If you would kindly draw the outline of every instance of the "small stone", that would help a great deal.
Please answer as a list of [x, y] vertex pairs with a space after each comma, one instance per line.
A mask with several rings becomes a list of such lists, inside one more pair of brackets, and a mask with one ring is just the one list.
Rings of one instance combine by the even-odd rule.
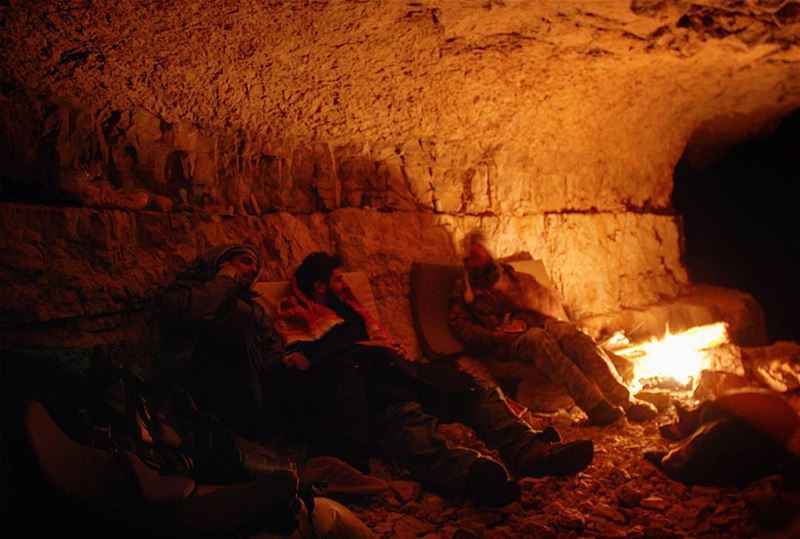
[[607, 520], [609, 520], [618, 524], [624, 524], [626, 520], [624, 516], [620, 512], [608, 505], [603, 503], [600, 503], [595, 506], [592, 514], [599, 516]]
[[481, 535], [471, 530], [464, 528], [458, 528], [453, 535], [451, 539], [481, 539]]
[[710, 532], [711, 528], [711, 524], [709, 521], [705, 521], [698, 524], [693, 531], [696, 533], [701, 534]]
[[574, 509], [565, 509], [563, 513], [559, 515], [556, 521], [559, 527], [581, 533], [585, 527], [585, 519], [581, 513]]
[[447, 508], [440, 512], [439, 515], [442, 520], [450, 519], [456, 512], [456, 508]]
[[634, 507], [638, 506], [642, 499], [642, 494], [640, 491], [628, 484], [624, 484], [616, 490], [616, 495], [620, 505], [627, 507]]
[[623, 539], [627, 538], [627, 531], [624, 529], [614, 525], [607, 521], [603, 521], [598, 523], [597, 529], [599, 533], [599, 536], [605, 539]]
[[718, 514], [710, 517], [710, 522], [714, 527], [719, 528], [725, 528], [729, 527], [732, 523], [739, 519], [739, 517], [731, 514]]
[[687, 530], [696, 527], [697, 519], [699, 512], [696, 510], [690, 510], [680, 505], [674, 505], [666, 512], [665, 516], [670, 520], [682, 528]]
[[653, 515], [645, 526], [644, 536], [649, 539], [653, 539], [672, 538], [676, 537], [676, 533], [673, 530], [672, 522], [668, 519], [661, 515]]
[[387, 507], [394, 509], [400, 508], [403, 504], [397, 496], [393, 494], [384, 498], [384, 502]]
[[502, 511], [506, 514], [512, 515], [517, 514], [521, 514], [525, 512], [520, 502], [515, 502], [509, 504], [502, 508]]
[[565, 507], [560, 502], [556, 501], [547, 505], [543, 508], [543, 512], [550, 515], [559, 514], [563, 513]]
[[419, 503], [415, 501], [411, 501], [402, 506], [402, 510], [404, 514], [411, 514], [416, 515], [423, 518], [421, 507]]
[[630, 476], [627, 471], [621, 468], [616, 467], [611, 469], [608, 473], [608, 478], [615, 482], [624, 482], [630, 480]]
[[372, 530], [375, 534], [380, 535], [386, 534], [392, 531], [393, 527], [391, 523], [386, 522], [382, 522], [374, 526]]
[[395, 523], [394, 528], [394, 534], [398, 537], [421, 537], [431, 530], [431, 526], [412, 516], [406, 515]]
[[417, 499], [421, 493], [421, 486], [419, 482], [413, 481], [396, 480], [390, 482], [390, 486], [401, 501], [406, 502]]
[[655, 496], [648, 496], [640, 501], [641, 506], [650, 509], [660, 511], [664, 511], [668, 507], [669, 503], [662, 498]]
[[499, 512], [487, 511], [476, 511], [474, 510], [459, 519], [459, 524], [465, 527], [474, 528], [477, 526], [483, 528], [495, 526], [502, 522], [504, 518], [503, 514]]
[[420, 511], [420, 515], [424, 516], [427, 518], [438, 518], [442, 516], [444, 509], [444, 500], [439, 496], [427, 493], [422, 495], [419, 501]]
[[714, 507], [715, 503], [712, 499], [704, 497], [696, 497], [689, 499], [686, 503], [696, 508], [701, 510], [709, 507]]
[[628, 528], [627, 533], [627, 539], [642, 539], [644, 536], [645, 527], [639, 525], [633, 526]]
[[675, 534], [668, 529], [658, 526], [652, 525], [647, 527], [644, 531], [643, 536], [646, 539], [671, 539], [675, 537]]
[[546, 524], [542, 522], [536, 517], [532, 517], [532, 518], [525, 520], [520, 529], [521, 535], [524, 536], [547, 538], [553, 538], [557, 537], [555, 530]]
[[[518, 535], [508, 526], [499, 526], [492, 529], [492, 537], [496, 539], [517, 539]], [[436, 539], [439, 539], [438, 535]]]

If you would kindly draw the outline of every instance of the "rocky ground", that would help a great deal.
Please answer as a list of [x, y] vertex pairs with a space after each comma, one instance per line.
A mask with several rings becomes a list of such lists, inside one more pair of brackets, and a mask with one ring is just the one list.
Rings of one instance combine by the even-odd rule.
[[[570, 424], [573, 419], [563, 412], [556, 416], [530, 418], [540, 424], [549, 421], [557, 425], [565, 439], [589, 438], [595, 441], [596, 452], [594, 461], [582, 474], [568, 478], [522, 479], [522, 500], [500, 509], [477, 508], [466, 502], [461, 504], [421, 490], [419, 483], [409, 480], [392, 481], [393, 492], [384, 499], [376, 499], [364, 505], [350, 505], [379, 537], [474, 538], [568, 537], [641, 538], [684, 537], [769, 537], [770, 533], [760, 527], [747, 505], [753, 486], [746, 490], [685, 485], [671, 480], [643, 459], [643, 452], [652, 449], [667, 450], [671, 444], [660, 437], [656, 426], [669, 418], [666, 414], [647, 424], [619, 424], [604, 428], [584, 427]], [[442, 428], [448, 436], [464, 443], [476, 445], [468, 430], [457, 425], [447, 425]]]

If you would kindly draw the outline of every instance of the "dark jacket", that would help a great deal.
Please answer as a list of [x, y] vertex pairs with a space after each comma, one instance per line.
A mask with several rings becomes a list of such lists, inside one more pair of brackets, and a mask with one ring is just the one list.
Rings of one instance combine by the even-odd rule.
[[218, 328], [235, 329], [245, 340], [247, 353], [252, 361], [262, 363], [267, 366], [279, 363], [282, 353], [280, 342], [266, 317], [263, 308], [252, 300], [252, 291], [230, 276], [216, 276], [220, 259], [232, 249], [240, 248], [240, 245], [227, 245], [213, 249], [199, 258], [193, 267], [178, 276], [175, 282], [162, 290], [157, 299], [161, 348], [159, 355], [157, 369], [160, 382], [168, 384], [179, 382], [183, 377], [200, 340], [208, 332]]
[[483, 271], [470, 273], [470, 288], [473, 297], [470, 303], [465, 300], [466, 289], [464, 277], [457, 279], [451, 291], [448, 318], [448, 324], [455, 335], [470, 348], [470, 353], [486, 356], [501, 355], [507, 353], [508, 339], [498, 336], [498, 329], [507, 322], [517, 319], [524, 320], [529, 327], [540, 327], [548, 317], [524, 307], [518, 298], [512, 298], [496, 287], [502, 271], [511, 280], [520, 280], [520, 275], [509, 265], [494, 263]]

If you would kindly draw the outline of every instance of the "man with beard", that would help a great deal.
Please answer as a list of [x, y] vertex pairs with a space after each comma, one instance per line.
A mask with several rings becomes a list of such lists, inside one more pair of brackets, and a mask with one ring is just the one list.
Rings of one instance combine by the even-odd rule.
[[482, 233], [468, 235], [464, 261], [465, 269], [464, 278], [458, 279], [452, 290], [448, 320], [451, 329], [470, 349], [471, 354], [481, 357], [533, 364], [555, 384], [563, 387], [586, 414], [590, 425], [609, 425], [625, 416], [632, 421], [652, 420], [658, 412], [651, 404], [633, 399], [606, 352], [576, 326], [567, 320], [563, 307], [555, 294], [538, 283], [531, 276], [515, 272], [511, 266], [496, 262], [490, 253]]
[[193, 267], [183, 273], [159, 294], [158, 300], [161, 349], [158, 365], [158, 381], [164, 388], [177, 384], [188, 390], [200, 408], [216, 416], [236, 433], [254, 440], [263, 440], [267, 434], [266, 413], [264, 404], [263, 379], [270, 367], [278, 367], [283, 353], [279, 339], [266, 320], [263, 308], [253, 301], [254, 294], [250, 289], [261, 268], [257, 252], [248, 245], [226, 245], [211, 250], [197, 259]]
[[334, 455], [367, 474], [373, 444], [384, 454], [412, 472], [428, 486], [446, 494], [470, 497], [489, 505], [503, 505], [519, 497], [519, 489], [503, 464], [468, 448], [449, 446], [437, 431], [437, 417], [470, 425], [488, 446], [497, 449], [514, 476], [574, 475], [592, 461], [593, 445], [587, 440], [560, 444], [560, 436], [553, 428], [537, 433], [512, 413], [499, 389], [476, 380], [452, 366], [417, 366], [407, 361], [404, 351], [392, 341], [386, 329], [365, 309], [344, 282], [341, 258], [320, 252], [309, 255], [296, 270], [288, 297], [282, 302], [275, 325], [288, 351], [284, 361], [289, 376], [286, 389], [299, 404], [295, 409], [298, 425], [310, 445], [311, 454]]

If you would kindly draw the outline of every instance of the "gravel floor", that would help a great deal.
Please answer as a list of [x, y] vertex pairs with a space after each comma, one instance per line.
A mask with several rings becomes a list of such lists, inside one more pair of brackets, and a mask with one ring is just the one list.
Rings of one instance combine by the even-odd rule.
[[[530, 416], [531, 421], [539, 426], [549, 423], [555, 424], [566, 440], [589, 438], [594, 440], [596, 452], [593, 463], [583, 472], [572, 478], [525, 479], [521, 481], [523, 499], [502, 509], [484, 509], [421, 491], [419, 483], [409, 480], [392, 480], [393, 492], [384, 498], [372, 500], [365, 505], [350, 505], [379, 537], [473, 538], [576, 537], [632, 538], [687, 537], [755, 537], [769, 535], [759, 529], [746, 507], [744, 491], [724, 488], [689, 486], [670, 480], [642, 458], [644, 451], [652, 449], [668, 450], [670, 443], [660, 437], [656, 426], [670, 418], [664, 413], [657, 420], [644, 424], [619, 424], [604, 428], [572, 426], [573, 416], [562, 414], [548, 417]], [[458, 425], [445, 425], [441, 428], [448, 436], [459, 443], [480, 447], [468, 429]], [[384, 469], [376, 473], [389, 476]]]

